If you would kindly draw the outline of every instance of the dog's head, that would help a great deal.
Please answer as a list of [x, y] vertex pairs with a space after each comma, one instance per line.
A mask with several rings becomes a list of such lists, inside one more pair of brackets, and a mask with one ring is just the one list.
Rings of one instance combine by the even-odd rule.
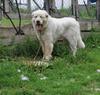
[[48, 17], [49, 17], [48, 13], [44, 10], [36, 10], [38, 11], [34, 11], [32, 14], [32, 22], [34, 27], [35, 25], [35, 29], [39, 32], [41, 32], [47, 27], [48, 21]]

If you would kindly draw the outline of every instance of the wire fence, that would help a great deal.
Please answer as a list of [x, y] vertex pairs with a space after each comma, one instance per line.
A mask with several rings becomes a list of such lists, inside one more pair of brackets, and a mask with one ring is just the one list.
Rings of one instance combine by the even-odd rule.
[[[38, 9], [44, 9], [44, 0], [17, 0], [19, 9], [21, 14], [22, 14], [22, 18], [25, 17], [23, 18], [27, 18], [29, 17], [30, 19], [31, 12]], [[55, 7], [53, 7], [52, 15], [53, 14], [55, 16], [72, 16], [72, 3], [71, 1], [73, 0], [55, 0]], [[80, 1], [83, 3], [79, 5], [78, 4], [79, 10], [78, 9], [79, 17], [81, 18], [96, 18], [96, 4], [93, 4], [87, 5], [87, 1], [86, 3], [85, 0]], [[16, 18], [16, 14], [18, 13], [16, 5], [16, 0], [4, 0], [9, 2], [7, 3], [9, 4], [5, 4], [5, 11], [7, 11], [7, 13], [12, 14], [14, 14], [9, 16], [12, 18]], [[18, 16], [17, 17], [18, 19]]]
[[[25, 35], [23, 34], [27, 32], [24, 32], [28, 29], [28, 34], [29, 34], [29, 30], [31, 31], [32, 26], [30, 29], [30, 27], [28, 28], [27, 27], [24, 29], [23, 30], [22, 26], [26, 24], [28, 25], [30, 23], [31, 25], [31, 12], [36, 10], [39, 9], [44, 9], [44, 0], [6, 0], [4, 1], [8, 1], [4, 4], [3, 0], [2, 0], [0, 7], [0, 21], [1, 19], [0, 23], [2, 20], [2, 18], [4, 22], [5, 18], [7, 20], [6, 23], [9, 23], [7, 22], [8, 20], [12, 23], [10, 23], [13, 27], [15, 29], [15, 33], [13, 30], [13, 34], [14, 33], [17, 35]], [[51, 8], [53, 9], [51, 10], [54, 17], [72, 16], [72, 5], [71, 0], [55, 0], [55, 7]], [[79, 9], [78, 11], [80, 20], [81, 18], [84, 19], [95, 19], [96, 17], [96, 4], [93, 4], [87, 5], [85, 1], [85, 4], [84, 1], [82, 5], [78, 5]], [[25, 22], [22, 21], [24, 20], [28, 20], [28, 24]], [[16, 19], [18, 24], [17, 25], [16, 27], [15, 19]], [[0, 26], [1, 28], [1, 23]], [[8, 29], [7, 32], [9, 31]], [[22, 24], [23, 22], [23, 25]], [[5, 24], [4, 25], [5, 27]], [[33, 30], [32, 31], [33, 33]]]
[[[1, 14], [3, 13], [3, 17], [5, 16], [9, 19], [10, 19], [11, 22], [13, 26], [14, 26], [14, 25], [11, 20], [14, 18], [15, 20], [15, 18], [19, 19], [19, 26], [21, 26], [21, 19], [31, 19], [31, 12], [36, 10], [39, 9], [44, 9], [45, 5], [44, 7], [45, 0], [2, 0], [1, 4], [0, 2], [1, 6], [0, 4], [1, 7], [0, 8], [2, 11], [2, 13], [0, 11], [0, 20], [1, 18]], [[50, 9], [51, 11], [51, 15], [52, 13], [54, 17], [72, 16], [73, 15], [72, 12], [73, 14], [72, 10], [77, 8], [76, 7], [75, 5], [74, 8], [73, 8], [71, 0], [55, 0], [55, 2], [54, 7], [50, 7], [49, 11]], [[96, 17], [96, 4], [91, 4], [90, 2], [88, 6], [87, 2], [84, 1], [86, 0], [82, 0], [82, 2], [83, 4], [77, 6], [79, 7], [78, 14], [80, 19], [95, 19]], [[49, 7], [48, 4], [47, 7]]]

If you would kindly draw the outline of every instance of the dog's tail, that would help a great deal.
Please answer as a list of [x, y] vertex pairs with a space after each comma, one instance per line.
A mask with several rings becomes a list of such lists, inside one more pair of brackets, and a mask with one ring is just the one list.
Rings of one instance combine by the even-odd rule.
[[80, 36], [77, 42], [78, 48], [85, 48], [85, 46], [84, 42], [83, 42], [81, 37]]

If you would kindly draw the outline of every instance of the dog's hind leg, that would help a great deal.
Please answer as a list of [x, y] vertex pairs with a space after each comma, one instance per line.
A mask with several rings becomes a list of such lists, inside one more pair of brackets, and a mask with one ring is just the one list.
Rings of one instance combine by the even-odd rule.
[[83, 41], [82, 40], [81, 36], [79, 34], [77, 42], [78, 44], [77, 43], [78, 48], [85, 48], [85, 45]]
[[70, 38], [67, 39], [70, 45], [71, 50], [73, 54], [73, 56], [75, 56], [77, 51], [77, 43], [76, 39]]
[[77, 49], [77, 40], [74, 35], [72, 35], [64, 34], [64, 38], [69, 42], [70, 48], [73, 55], [74, 57], [76, 55]]

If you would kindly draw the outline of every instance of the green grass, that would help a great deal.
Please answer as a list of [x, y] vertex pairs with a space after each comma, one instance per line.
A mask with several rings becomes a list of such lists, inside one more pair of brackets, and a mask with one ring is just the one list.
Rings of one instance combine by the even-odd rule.
[[[77, 53], [77, 54], [76, 58], [72, 57], [72, 55], [67, 51], [67, 53], [65, 53], [66, 51], [65, 47], [65, 42], [61, 44], [62, 43], [58, 43], [55, 45], [54, 54], [53, 52], [54, 58], [54, 59], [49, 62], [50, 66], [48, 67], [34, 67], [34, 65], [23, 64], [26, 62], [30, 62], [32, 59], [31, 53], [27, 54], [27, 52], [23, 52], [25, 50], [24, 49], [29, 52], [34, 52], [34, 54], [36, 50], [34, 51], [32, 50], [32, 46], [27, 44], [32, 44], [31, 39], [28, 38], [27, 41], [22, 44], [18, 45], [17, 47], [17, 50], [15, 50], [11, 53], [11, 50], [15, 48], [16, 48], [16, 46], [12, 47], [6, 47], [4, 51], [2, 49], [2, 55], [1, 52], [2, 47], [0, 50], [0, 57], [1, 55], [0, 62], [0, 95], [99, 95], [100, 93], [100, 73], [96, 71], [99, 69], [100, 69], [100, 35], [96, 35], [94, 34], [85, 40], [86, 46], [86, 47], [84, 50], [80, 49]], [[22, 81], [20, 77], [21, 77], [22, 74], [28, 77], [29, 77], [29, 81]], [[13, 57], [13, 52], [19, 52], [20, 53], [16, 54], [18, 57], [17, 58]], [[41, 80], [41, 79], [43, 76], [48, 77], [44, 80]], [[20, 71], [22, 72], [18, 72], [18, 69], [22, 70]], [[20, 48], [21, 49], [18, 49], [19, 47], [18, 46], [22, 46]], [[9, 49], [11, 54], [9, 55], [9, 51], [8, 53]], [[7, 54], [4, 52], [6, 49]], [[21, 50], [23, 53], [21, 55]], [[23, 58], [19, 56], [23, 56], [24, 56]], [[37, 55], [40, 56], [41, 56], [41, 54]], [[34, 45], [34, 49], [36, 49], [35, 47]], [[25, 57], [24, 54], [25, 54], [26, 54]], [[24, 47], [23, 45], [24, 43]], [[60, 48], [59, 46], [60, 44]], [[4, 57], [3, 55], [4, 53]]]
[[[90, 5], [92, 6], [88, 6], [86, 10], [86, 6], [84, 10], [84, 8], [82, 9], [83, 8], [79, 9], [79, 15], [80, 19], [96, 19], [96, 6], [94, 5]], [[88, 10], [87, 11], [87, 9], [88, 9]]]
[[[96, 19], [96, 6], [95, 5], [87, 6], [87, 9], [86, 9], [85, 5], [84, 8], [82, 8], [81, 7], [79, 8], [79, 17], [80, 19], [86, 19], [86, 20], [89, 20], [89, 19]], [[62, 16], [71, 16], [72, 15], [72, 8], [71, 7], [67, 9], [63, 8], [58, 10]], [[88, 9], [88, 10], [87, 10]]]
[[[3, 18], [0, 22], [1, 23], [0, 26], [7, 27], [12, 27], [12, 25], [9, 19], [5, 18]], [[25, 25], [31, 23], [31, 20], [27, 19], [22, 19], [22, 25]], [[17, 19], [12, 19], [12, 20], [16, 27], [17, 26], [19, 25], [19, 20]]]

